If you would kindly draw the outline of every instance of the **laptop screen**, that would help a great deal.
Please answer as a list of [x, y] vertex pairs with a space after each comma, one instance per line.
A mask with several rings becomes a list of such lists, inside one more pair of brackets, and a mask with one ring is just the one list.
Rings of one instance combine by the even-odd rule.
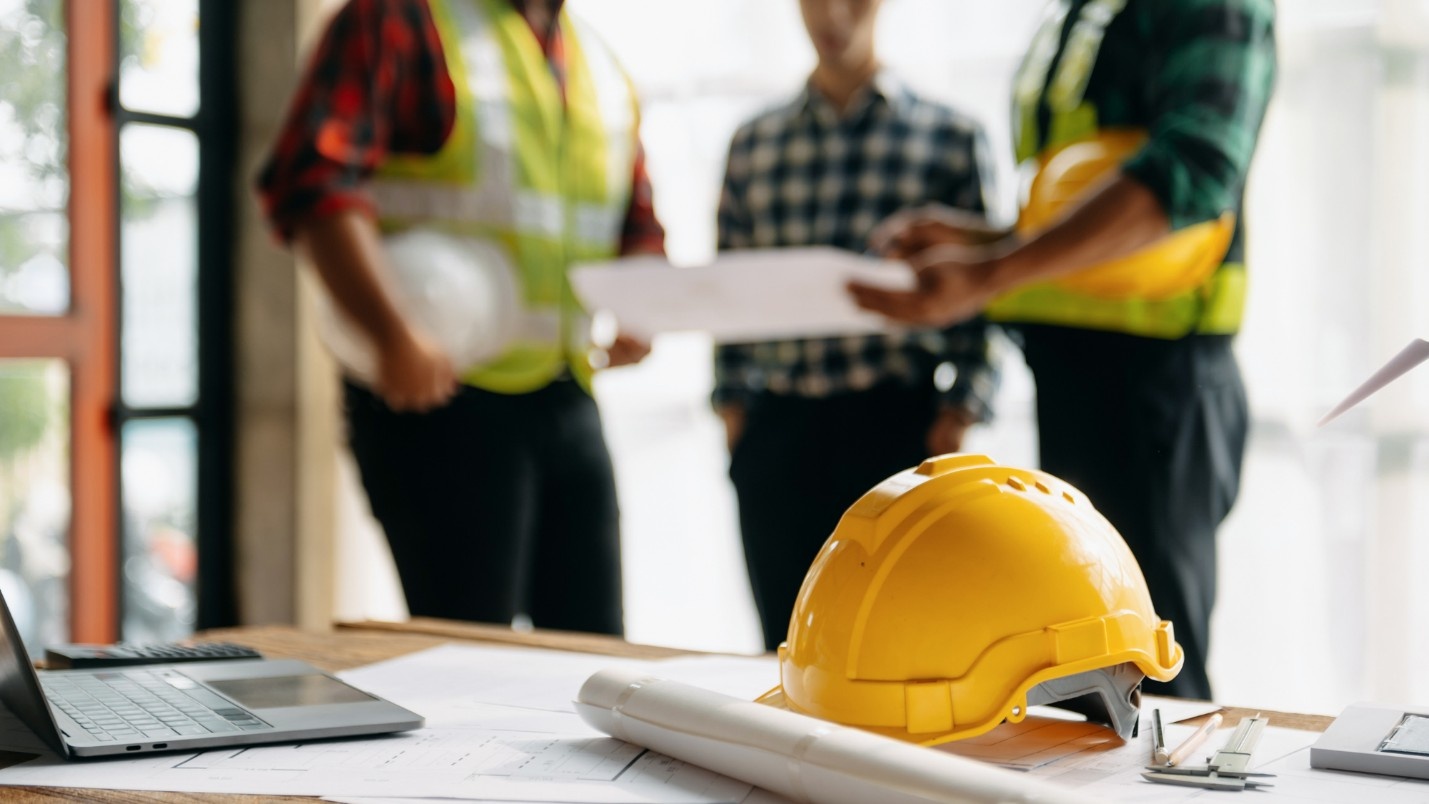
[[40, 689], [39, 682], [8, 606], [0, 593], [0, 621], [4, 621], [0, 636], [0, 701], [43, 740], [63, 757], [68, 753], [61, 740], [58, 727]]

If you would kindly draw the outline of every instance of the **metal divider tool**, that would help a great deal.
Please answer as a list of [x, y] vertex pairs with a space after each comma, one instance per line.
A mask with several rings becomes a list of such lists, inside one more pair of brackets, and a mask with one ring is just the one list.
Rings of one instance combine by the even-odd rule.
[[1182, 766], [1150, 765], [1142, 775], [1145, 779], [1154, 782], [1209, 788], [1241, 790], [1272, 786], [1259, 778], [1273, 778], [1273, 774], [1252, 772], [1248, 770], [1253, 750], [1268, 723], [1268, 718], [1257, 716], [1243, 718], [1224, 746], [1204, 766]]

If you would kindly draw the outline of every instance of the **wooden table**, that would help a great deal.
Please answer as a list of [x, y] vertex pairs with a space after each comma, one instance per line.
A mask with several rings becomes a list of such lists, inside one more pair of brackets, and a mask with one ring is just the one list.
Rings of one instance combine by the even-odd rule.
[[[333, 672], [382, 661], [454, 641], [518, 645], [625, 657], [657, 659], [692, 654], [678, 649], [633, 644], [605, 636], [547, 631], [522, 633], [504, 627], [419, 618], [403, 623], [365, 622], [338, 625], [331, 633], [315, 633], [277, 625], [214, 630], [202, 634], [205, 640], [234, 642], [251, 646], [270, 658], [300, 659], [322, 669]], [[48, 788], [0, 788], [0, 797], [6, 801], [25, 802], [242, 802], [252, 804], [258, 797], [223, 794], [167, 793]], [[1239, 718], [1262, 713], [1277, 726], [1317, 731], [1324, 731], [1334, 718], [1229, 706], [1221, 710], [1227, 723], [1236, 723]], [[262, 801], [314, 801], [310, 798], [263, 796]]]

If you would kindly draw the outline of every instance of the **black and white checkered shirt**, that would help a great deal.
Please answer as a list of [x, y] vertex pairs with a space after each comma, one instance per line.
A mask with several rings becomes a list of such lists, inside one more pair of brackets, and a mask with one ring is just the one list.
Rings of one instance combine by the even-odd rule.
[[[992, 175], [985, 135], [978, 123], [946, 107], [915, 96], [885, 71], [851, 100], [844, 114], [810, 85], [789, 104], [759, 115], [738, 129], [731, 144], [718, 218], [720, 250], [827, 245], [863, 253], [872, 228], [890, 214], [907, 207], [933, 202], [984, 213]], [[760, 391], [816, 397], [861, 390], [889, 381], [911, 384], [938, 382], [946, 404], [962, 408], [986, 421], [999, 376], [990, 352], [987, 323], [979, 319], [942, 330], [924, 330], [881, 335], [725, 345], [716, 350], [714, 404], [740, 401]]]

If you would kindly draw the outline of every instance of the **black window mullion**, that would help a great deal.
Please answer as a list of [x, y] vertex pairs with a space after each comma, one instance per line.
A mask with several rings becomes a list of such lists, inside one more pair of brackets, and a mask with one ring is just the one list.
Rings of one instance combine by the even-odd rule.
[[142, 407], [130, 408], [121, 405], [116, 420], [122, 424], [130, 421], [175, 418], [185, 418], [193, 420], [197, 424], [202, 421], [201, 406], [153, 407]]
[[[199, 169], [196, 196], [198, 385], [196, 402], [187, 406], [128, 407], [120, 396], [113, 414], [122, 447], [123, 424], [135, 420], [186, 419], [194, 423], [197, 435], [195, 536], [198, 558], [196, 629], [236, 624], [232, 575], [232, 445], [233, 441], [232, 322], [232, 227], [234, 205], [236, 148], [235, 123], [235, 5], [229, 0], [199, 0], [199, 112], [190, 118], [125, 109], [119, 103], [119, 60], [123, 54], [116, 37], [111, 104], [116, 117], [115, 138], [121, 136], [124, 125], [143, 124], [193, 131], [199, 143]], [[122, 267], [116, 259], [119, 289], [115, 343], [122, 352]], [[122, 231], [122, 198], [116, 198], [116, 231]], [[123, 623], [123, 577], [116, 586], [120, 590], [119, 617]], [[114, 533], [123, 534], [123, 505]], [[122, 0], [113, 0], [114, 15], [120, 17]]]
[[200, 108], [197, 131], [200, 143], [198, 206], [198, 294], [199, 370], [197, 527], [198, 563], [196, 628], [203, 629], [237, 624], [233, 568], [233, 316], [233, 224], [235, 220], [237, 141], [236, 37], [238, 4], [227, 0], [199, 0]]

